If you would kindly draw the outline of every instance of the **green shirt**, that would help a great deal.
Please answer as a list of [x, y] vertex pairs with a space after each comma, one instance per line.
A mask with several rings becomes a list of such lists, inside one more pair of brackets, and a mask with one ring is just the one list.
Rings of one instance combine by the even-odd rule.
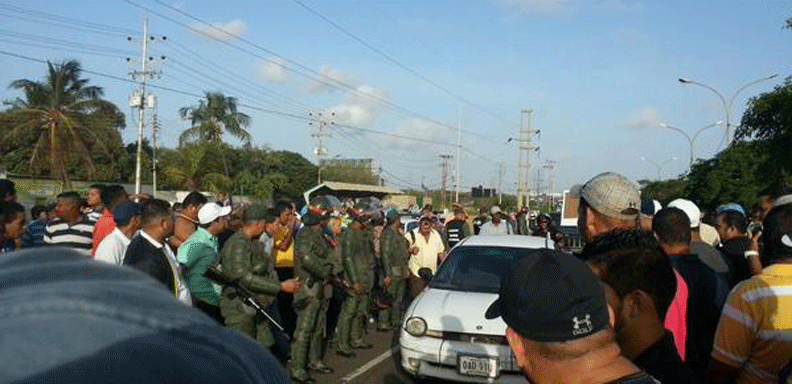
[[186, 269], [186, 281], [191, 293], [194, 298], [201, 300], [209, 304], [218, 306], [220, 302], [220, 297], [221, 287], [202, 275], [214, 264], [215, 264], [218, 258], [218, 242], [216, 236], [211, 235], [206, 229], [200, 227], [178, 248], [177, 258], [179, 262], [185, 265]]

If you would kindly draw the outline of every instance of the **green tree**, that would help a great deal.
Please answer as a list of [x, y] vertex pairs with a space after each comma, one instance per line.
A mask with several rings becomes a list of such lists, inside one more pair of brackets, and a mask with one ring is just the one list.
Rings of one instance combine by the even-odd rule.
[[745, 140], [752, 139], [766, 142], [767, 155], [765, 159], [765, 163], [762, 168], [763, 176], [777, 179], [792, 175], [792, 156], [788, 156], [792, 146], [792, 78], [787, 78], [784, 83], [775, 87], [773, 91], [767, 92], [752, 98], [749, 102], [748, 108], [743, 115], [740, 127], [736, 131], [735, 138]]
[[764, 141], [737, 141], [711, 159], [695, 163], [688, 175], [688, 182], [684, 190], [684, 196], [695, 202], [704, 210], [714, 210], [718, 205], [729, 202], [736, 202], [748, 207], [752, 206], [756, 201], [756, 193], [772, 184], [775, 180], [765, 176], [767, 170], [763, 169], [769, 156], [768, 143]]
[[685, 190], [688, 184], [688, 180], [685, 178], [681, 178], [677, 179], [673, 179], [657, 181], [645, 180], [639, 180], [638, 183], [641, 190], [641, 196], [642, 200], [654, 199], [660, 202], [664, 205], [677, 198], [685, 197]]
[[[197, 106], [182, 107], [179, 111], [182, 118], [191, 122], [191, 127], [185, 130], [180, 136], [180, 145], [191, 143], [211, 144], [218, 149], [222, 148], [224, 132], [241, 140], [244, 144], [249, 145], [253, 137], [245, 129], [250, 123], [250, 116], [237, 111], [237, 99], [233, 97], [228, 97], [219, 92], [205, 92], [206, 100], [200, 100]], [[225, 176], [230, 176], [229, 167], [225, 153], [221, 151], [220, 156], [223, 163]]]
[[182, 107], [179, 111], [182, 118], [191, 122], [191, 126], [180, 135], [180, 143], [185, 144], [193, 142], [214, 143], [223, 142], [223, 136], [225, 132], [247, 144], [250, 143], [252, 137], [245, 129], [250, 123], [250, 116], [237, 111], [237, 100], [233, 97], [227, 97], [219, 92], [205, 92], [206, 99], [200, 101], [197, 106]]
[[124, 127], [125, 121], [124, 116], [114, 104], [103, 99], [104, 92], [101, 87], [88, 85], [89, 80], [81, 77], [82, 71], [79, 62], [73, 60], [58, 64], [48, 63], [48, 71], [44, 81], [35, 81], [27, 79], [19, 79], [11, 82], [9, 88], [21, 90], [24, 96], [4, 103], [11, 106], [4, 114], [11, 122], [10, 128], [0, 139], [0, 144], [12, 146], [35, 136], [35, 142], [29, 150], [29, 169], [35, 173], [43, 170], [40, 159], [47, 157], [49, 172], [53, 178], [61, 180], [67, 189], [71, 188], [70, 166], [84, 169], [87, 176], [94, 177], [96, 169], [93, 160], [95, 152], [100, 151], [112, 159], [109, 148], [119, 146], [109, 144], [120, 142], [119, 129]]
[[216, 170], [216, 164], [213, 160], [216, 154], [212, 152], [213, 147], [206, 144], [189, 144], [181, 147], [173, 153], [163, 153], [162, 159], [168, 164], [163, 171], [165, 178], [165, 188], [172, 187], [188, 190], [205, 190], [213, 192], [229, 191], [233, 183], [232, 179]]

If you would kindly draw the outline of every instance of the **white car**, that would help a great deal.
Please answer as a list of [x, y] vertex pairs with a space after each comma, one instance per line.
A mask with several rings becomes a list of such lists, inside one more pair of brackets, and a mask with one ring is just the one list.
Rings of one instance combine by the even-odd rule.
[[484, 315], [487, 309], [497, 298], [501, 279], [517, 260], [537, 254], [539, 249], [555, 247], [552, 240], [540, 237], [508, 235], [470, 236], [454, 247], [427, 287], [411, 304], [405, 314], [399, 337], [399, 355], [401, 368], [415, 378], [435, 378], [452, 381], [478, 383], [528, 383], [517, 366], [506, 339], [506, 325], [501, 318], [487, 320]]

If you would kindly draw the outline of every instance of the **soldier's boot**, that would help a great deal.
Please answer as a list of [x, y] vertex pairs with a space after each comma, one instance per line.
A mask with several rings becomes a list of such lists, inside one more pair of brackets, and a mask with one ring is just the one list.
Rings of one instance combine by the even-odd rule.
[[352, 326], [353, 316], [356, 309], [358, 300], [356, 296], [347, 296], [343, 304], [339, 318], [337, 328], [337, 340], [336, 353], [346, 357], [354, 357], [355, 355], [350, 344], [351, 336], [350, 334]]
[[392, 308], [388, 308], [379, 310], [378, 314], [377, 331], [387, 332], [391, 330], [392, 326], [392, 321], [391, 323], [392, 315]]

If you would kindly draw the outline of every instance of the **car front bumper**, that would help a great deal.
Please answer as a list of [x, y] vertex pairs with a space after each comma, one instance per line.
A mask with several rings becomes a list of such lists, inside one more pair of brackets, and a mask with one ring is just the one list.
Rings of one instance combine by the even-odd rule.
[[[500, 384], [513, 383], [526, 384], [527, 381], [519, 370], [508, 346], [443, 340], [430, 337], [414, 337], [403, 331], [400, 340], [401, 365], [406, 372], [419, 377], [429, 377], [452, 381], [471, 383], [487, 383]], [[460, 374], [458, 368], [458, 355], [486, 356], [498, 359], [499, 375], [493, 378]]]

